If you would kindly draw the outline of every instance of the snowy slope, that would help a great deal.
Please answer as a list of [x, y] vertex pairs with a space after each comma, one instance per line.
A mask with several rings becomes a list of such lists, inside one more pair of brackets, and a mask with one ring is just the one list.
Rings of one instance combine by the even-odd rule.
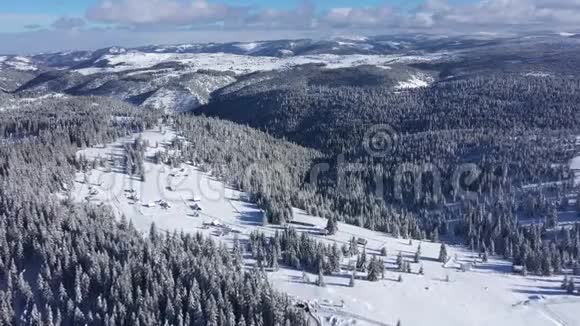
[[[569, 165], [571, 170], [574, 174], [575, 175], [574, 180], [575, 185], [580, 185], [580, 156], [576, 156], [570, 161]], [[577, 145], [580, 145], [580, 136], [578, 136], [576, 141]]]
[[32, 62], [29, 58], [20, 56], [0, 56], [0, 71], [4, 69], [12, 69], [20, 71], [36, 71], [39, 69]]
[[395, 86], [395, 89], [401, 90], [404, 89], [411, 89], [418, 88], [427, 87], [433, 82], [433, 78], [430, 76], [422, 74], [413, 74], [409, 80], [399, 82], [399, 84]]
[[199, 73], [181, 70], [180, 66], [170, 65], [161, 68], [102, 74], [84, 75], [73, 72], [60, 71], [44, 73], [19, 88], [20, 92], [35, 93], [43, 93], [60, 92], [72, 95], [87, 95], [115, 97], [136, 105], [141, 105], [148, 108], [163, 110], [167, 112], [181, 112], [191, 110], [208, 102], [212, 92], [236, 81], [233, 76], [221, 73]]
[[190, 110], [201, 105], [197, 98], [190, 93], [180, 89], [162, 88], [154, 92], [154, 94], [143, 102], [142, 106], [164, 111], [167, 113], [172, 112], [182, 112]]
[[50, 99], [57, 99], [55, 98], [63, 99], [67, 97], [66, 95], [59, 93], [54, 93], [48, 94], [32, 97], [16, 97], [6, 94], [0, 93], [0, 112], [5, 111], [19, 109], [23, 107], [32, 107], [31, 104], [36, 104], [39, 106], [41, 106], [43, 100]]
[[136, 51], [131, 51], [117, 55], [107, 54], [98, 60], [99, 65], [87, 68], [77, 69], [79, 73], [86, 75], [101, 73], [121, 72], [130, 70], [151, 68], [162, 63], [173, 62], [181, 64], [189, 71], [205, 70], [230, 71], [240, 74], [261, 71], [279, 70], [306, 64], [322, 64], [331, 69], [370, 65], [384, 67], [397, 63], [408, 63], [427, 62], [446, 58], [450, 55], [445, 53], [420, 56], [392, 55], [343, 55], [325, 54], [302, 56], [294, 56], [281, 58], [275, 57], [253, 56], [218, 53], [195, 54], [185, 53], [147, 53]]
[[[299, 232], [308, 232], [322, 242], [343, 244], [353, 236], [368, 239], [367, 254], [374, 255], [384, 246], [388, 250], [386, 279], [373, 283], [358, 279], [354, 288], [348, 287], [349, 277], [345, 271], [326, 277], [327, 286], [323, 288], [303, 282], [302, 272], [284, 268], [268, 276], [275, 287], [297, 298], [310, 301], [326, 325], [394, 325], [400, 319], [404, 325], [489, 326], [555, 326], [580, 324], [577, 309], [580, 299], [564, 295], [559, 288], [560, 280], [556, 278], [523, 277], [510, 274], [511, 263], [495, 258], [484, 264], [464, 248], [449, 246], [448, 251], [452, 261], [444, 266], [437, 261], [440, 245], [423, 241], [421, 263], [426, 271], [424, 276], [416, 274], [420, 264], [412, 264], [413, 274], [402, 274], [403, 283], [397, 281], [399, 273], [393, 270], [396, 255], [400, 252], [410, 261], [420, 242], [393, 238], [381, 233], [341, 224], [336, 235], [329, 237], [316, 236], [316, 230], [324, 226], [326, 221], [295, 209], [295, 220], [315, 226], [301, 228]], [[88, 200], [96, 205], [109, 204], [119, 216], [124, 213], [140, 231], [146, 232], [152, 222], [165, 231], [203, 232], [231, 245], [233, 234], [223, 235], [218, 225], [227, 225], [244, 239], [254, 230], [258, 229], [270, 235], [277, 230], [276, 226], [261, 226], [261, 212], [257, 206], [244, 200], [246, 196], [190, 165], [174, 169], [167, 166], [145, 162], [146, 178], [144, 182], [132, 179], [115, 169], [109, 172], [101, 168], [92, 171], [86, 176], [90, 184], [83, 183], [84, 175], [79, 173], [72, 194], [76, 200]], [[141, 134], [151, 145], [146, 155], [152, 155], [176, 136], [170, 131], [149, 131]], [[136, 135], [104, 147], [86, 149], [81, 152], [89, 158], [123, 155], [121, 144], [134, 140]], [[478, 261], [477, 265], [471, 272], [459, 272], [458, 263]], [[197, 217], [191, 207], [195, 200], [203, 209]], [[154, 203], [158, 200], [165, 200], [172, 206], [166, 210]], [[134, 189], [136, 200], [128, 199], [130, 189]], [[90, 187], [98, 193], [90, 197]], [[316, 280], [312, 274], [309, 279]], [[348, 258], [342, 262], [348, 264]]]

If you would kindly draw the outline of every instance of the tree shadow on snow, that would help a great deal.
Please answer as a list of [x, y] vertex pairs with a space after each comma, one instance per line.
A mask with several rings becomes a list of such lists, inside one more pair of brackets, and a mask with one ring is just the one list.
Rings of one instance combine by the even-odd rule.
[[549, 296], [563, 296], [567, 294], [560, 288], [536, 290], [532, 289], [512, 289], [513, 292], [516, 293], [524, 294], [532, 296], [536, 295]]
[[562, 279], [551, 279], [539, 277], [526, 277], [526, 279], [527, 279], [534, 282], [551, 283], [557, 284], [561, 284], [562, 282], [563, 277], [562, 275]]
[[513, 267], [509, 264], [491, 264], [481, 263], [473, 267], [473, 271], [492, 271], [505, 274], [511, 274], [513, 270]]
[[[240, 212], [239, 216], [241, 224], [251, 226], [262, 226], [263, 222], [263, 213], [259, 211], [243, 211], [245, 212]], [[245, 207], [248, 207], [250, 205], [244, 204]]]

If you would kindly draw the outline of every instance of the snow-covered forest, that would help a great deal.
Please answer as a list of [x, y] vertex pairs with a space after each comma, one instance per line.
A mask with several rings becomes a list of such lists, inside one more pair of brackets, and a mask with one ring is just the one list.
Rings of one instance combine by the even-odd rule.
[[[578, 323], [580, 260], [580, 77], [576, 65], [580, 44], [575, 38], [499, 40], [487, 43], [455, 39], [464, 47], [459, 51], [433, 41], [409, 41], [409, 48], [370, 53], [337, 53], [307, 41], [297, 53], [281, 52], [288, 42], [192, 47], [149, 47], [24, 56], [2, 56], [0, 75], [0, 325], [213, 325], [217, 326], [316, 325], [574, 325]], [[554, 43], [560, 45], [561, 57], [551, 56]]]

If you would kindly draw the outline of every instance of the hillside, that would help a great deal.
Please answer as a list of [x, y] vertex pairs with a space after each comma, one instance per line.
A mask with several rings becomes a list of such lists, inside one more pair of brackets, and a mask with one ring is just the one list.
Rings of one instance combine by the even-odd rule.
[[148, 109], [170, 112], [176, 112], [189, 111], [203, 104], [207, 104], [213, 91], [233, 82], [234, 78], [227, 74], [213, 73], [172, 73], [178, 71], [179, 67], [164, 66], [156, 69], [137, 70], [124, 73], [104, 74], [98, 74], [87, 76], [74, 72], [49, 71], [41, 74], [18, 88], [17, 93], [29, 96], [35, 96], [57, 92], [75, 96], [105, 96], [117, 98]]
[[[440, 244], [429, 241], [412, 241], [339, 223], [337, 235], [324, 236], [320, 234], [327, 221], [293, 208], [294, 222], [289, 227], [295, 227], [299, 237], [303, 233], [313, 241], [340, 247], [348, 246], [352, 237], [366, 239], [365, 254], [369, 257], [382, 257], [385, 261], [385, 275], [376, 282], [367, 281], [367, 272], [358, 272], [354, 287], [349, 286], [352, 272], [348, 270], [357, 257], [341, 257], [339, 268], [324, 277], [326, 287], [316, 286], [316, 274], [305, 273], [285, 264], [282, 258], [278, 271], [267, 269], [268, 278], [275, 287], [292, 295], [296, 301], [309, 301], [326, 325], [394, 325], [400, 319], [404, 324], [421, 325], [428, 323], [452, 325], [482, 325], [497, 324], [514, 326], [521, 325], [569, 325], [574, 323], [573, 312], [579, 300], [563, 295], [558, 277], [544, 278], [511, 275], [511, 263], [496, 256], [485, 262], [476, 254], [463, 247], [448, 246], [449, 263], [443, 264], [438, 261]], [[263, 211], [253, 203], [246, 200], [251, 196], [213, 178], [219, 171], [204, 172], [205, 165], [183, 163], [157, 164], [147, 160], [144, 164], [145, 176], [142, 180], [133, 178], [115, 169], [99, 168], [77, 174], [73, 197], [79, 201], [87, 200], [93, 205], [111, 205], [116, 216], [125, 215], [140, 232], [147, 233], [152, 222], [161, 230], [168, 232], [203, 233], [232, 248], [239, 242], [249, 244], [241, 249], [248, 264], [255, 264], [257, 248], [249, 249], [256, 232], [262, 232], [269, 238], [289, 231], [277, 225], [263, 225]], [[152, 130], [131, 136], [109, 145], [84, 150], [78, 154], [89, 160], [111, 158], [123, 153], [123, 144], [133, 144], [136, 139], [151, 144], [145, 150], [145, 158], [153, 158], [157, 151], [173, 150], [176, 136], [171, 129], [164, 128], [163, 132]], [[405, 261], [411, 262], [412, 273], [398, 271], [397, 258], [400, 252]], [[462, 272], [459, 265], [476, 263], [470, 271]], [[416, 264], [414, 256], [419, 244], [422, 251]], [[418, 315], [413, 307], [422, 307], [423, 313]], [[231, 125], [227, 127], [241, 132], [240, 128]], [[387, 253], [386, 258], [380, 253], [384, 247]], [[216, 126], [217, 122], [200, 122]], [[419, 268], [424, 268], [424, 275], [419, 274]], [[289, 252], [282, 252], [283, 257]]]

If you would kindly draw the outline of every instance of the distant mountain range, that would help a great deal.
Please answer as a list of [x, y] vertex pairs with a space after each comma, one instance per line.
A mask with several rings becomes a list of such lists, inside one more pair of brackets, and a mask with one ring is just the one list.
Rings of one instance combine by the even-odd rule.
[[330, 40], [284, 40], [238, 43], [223, 43], [167, 45], [153, 45], [134, 48], [111, 47], [94, 51], [77, 51], [21, 56], [10, 55], [0, 56], [0, 92], [29, 97], [40, 96], [55, 92], [74, 96], [81, 95], [113, 96], [143, 107], [168, 111], [190, 111], [209, 103], [211, 98], [223, 96], [222, 88], [230, 86], [240, 90], [251, 84], [254, 93], [263, 84], [256, 81], [272, 78], [281, 82], [286, 81], [295, 86], [300, 84], [330, 86], [382, 87], [397, 91], [404, 89], [426, 87], [440, 81], [492, 74], [521, 74], [544, 76], [574, 74], [580, 69], [580, 60], [577, 54], [580, 49], [580, 40], [573, 34], [546, 34], [502, 38], [486, 35], [474, 37], [453, 37], [417, 35], [403, 36], [343, 37]]

